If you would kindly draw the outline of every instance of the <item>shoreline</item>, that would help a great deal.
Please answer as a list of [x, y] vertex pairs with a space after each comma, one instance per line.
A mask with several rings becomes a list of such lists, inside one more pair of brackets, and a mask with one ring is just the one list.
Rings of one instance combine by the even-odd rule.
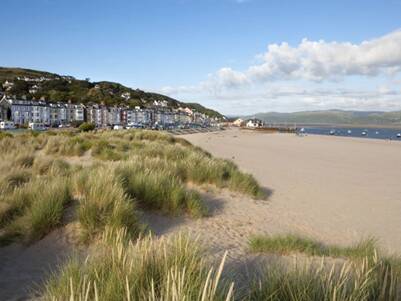
[[370, 124], [333, 124], [307, 123], [295, 123], [300, 126], [313, 127], [323, 127], [328, 128], [332, 127], [351, 128], [379, 128], [388, 129], [401, 129], [401, 124], [395, 125], [390, 125]]
[[[331, 135], [325, 134], [309, 133], [305, 133], [301, 135], [298, 137], [316, 136], [321, 137], [340, 138], [344, 138], [353, 140], [354, 139], [361, 140], [378, 141], [382, 141], [393, 142], [393, 141], [397, 142], [401, 142], [401, 138], [394, 138], [390, 140], [391, 139], [385, 138], [387, 139], [381, 138], [373, 138], [369, 136], [364, 137], [362, 136], [359, 137], [351, 136]], [[277, 134], [281, 134], [286, 135], [284, 134], [292, 135], [296, 135], [295, 133], [277, 132], [260, 131], [249, 129], [245, 131], [249, 133], [264, 134], [271, 135]], [[234, 130], [237, 128], [230, 128], [227, 130]], [[243, 131], [242, 129], [239, 130]]]

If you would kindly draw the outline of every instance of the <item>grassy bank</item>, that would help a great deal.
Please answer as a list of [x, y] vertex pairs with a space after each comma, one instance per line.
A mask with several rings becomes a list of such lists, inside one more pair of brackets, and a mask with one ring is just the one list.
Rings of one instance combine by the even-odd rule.
[[380, 250], [375, 239], [369, 238], [351, 246], [326, 245], [310, 238], [292, 234], [285, 235], [267, 236], [263, 235], [254, 236], [249, 240], [250, 252], [285, 255], [294, 254], [301, 254], [309, 256], [340, 258], [344, 260], [343, 264], [334, 263], [330, 269], [322, 263], [320, 267], [310, 264], [289, 270], [274, 265], [266, 269], [264, 277], [255, 283], [250, 299], [255, 300], [401, 300], [401, 258], [397, 256], [388, 256]]
[[157, 210], [165, 214], [178, 215], [186, 214], [195, 217], [207, 216], [207, 209], [198, 193], [188, 188], [188, 183], [199, 185], [205, 184], [225, 188], [257, 198], [263, 197], [262, 190], [252, 176], [243, 173], [230, 161], [213, 158], [210, 154], [192, 145], [185, 140], [163, 133], [150, 131], [133, 130], [120, 132], [106, 131], [81, 133], [73, 132], [53, 132], [39, 133], [29, 132], [16, 136], [1, 134], [0, 139], [0, 226], [0, 243], [8, 243], [16, 239], [28, 241], [39, 239], [56, 227], [61, 226], [65, 210], [69, 207], [74, 208], [76, 218], [79, 222], [83, 238], [90, 239], [100, 234], [106, 227], [125, 228], [135, 237], [143, 229], [138, 220], [138, 210]]
[[349, 301], [372, 300], [399, 300], [399, 280], [391, 265], [375, 256], [362, 258], [358, 261], [348, 261], [341, 264], [331, 264], [323, 261], [320, 265], [306, 263], [289, 266], [270, 265], [266, 267], [265, 273], [252, 281], [248, 286], [238, 286], [222, 276], [225, 259], [224, 255], [220, 264], [213, 264], [204, 260], [206, 254], [196, 241], [192, 241], [185, 236], [181, 235], [168, 239], [157, 240], [147, 237], [132, 241], [125, 230], [114, 231], [107, 228], [93, 253], [84, 261], [74, 258], [47, 282], [42, 292], [45, 300], [207, 300], [257, 300], [326, 301], [345, 300]]
[[187, 237], [182, 235], [166, 240], [156, 240], [149, 237], [145, 237], [134, 242], [130, 240], [125, 230], [116, 231], [107, 229], [96, 246], [97, 252], [83, 262], [76, 258], [63, 267], [60, 273], [49, 280], [43, 292], [44, 300], [178, 300], [232, 300], [232, 287], [222, 282], [220, 278], [224, 262], [224, 257], [220, 266], [210, 267], [203, 259], [204, 253], [196, 242], [190, 241]]

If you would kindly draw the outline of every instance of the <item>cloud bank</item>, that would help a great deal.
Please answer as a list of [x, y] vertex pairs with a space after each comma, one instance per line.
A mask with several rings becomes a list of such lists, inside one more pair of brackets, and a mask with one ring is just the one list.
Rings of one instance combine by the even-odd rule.
[[[343, 95], [337, 91], [323, 89], [324, 93], [320, 93], [321, 88], [307, 91], [300, 95], [299, 91], [277, 95], [277, 85], [273, 89], [271, 85], [279, 83], [283, 85], [290, 81], [295, 83], [304, 82], [322, 86], [336, 82], [339, 86], [351, 77], [373, 79], [397, 77], [401, 70], [401, 30], [397, 30], [386, 35], [356, 44], [348, 42], [327, 42], [323, 40], [315, 41], [304, 39], [296, 46], [291, 46], [285, 42], [278, 44], [268, 44], [267, 51], [257, 56], [259, 62], [250, 66], [245, 71], [238, 71], [228, 67], [222, 68], [207, 77], [207, 79], [194, 86], [168, 87], [163, 88], [162, 92], [172, 95], [186, 93], [193, 94], [202, 93], [218, 99], [227, 99], [236, 94], [242, 95], [244, 102], [255, 94], [250, 91], [259, 90], [264, 92], [258, 94], [257, 99], [270, 100], [278, 98], [293, 98], [297, 96], [300, 102], [308, 97], [311, 105], [316, 105], [316, 101], [324, 99], [325, 95], [332, 101], [319, 101], [334, 106], [338, 100], [338, 107], [344, 107], [348, 103], [354, 108], [360, 103], [363, 108], [363, 100], [377, 103], [392, 96], [391, 107], [397, 106], [397, 103], [401, 109], [400, 91], [389, 87], [366, 92], [360, 91]], [[396, 96], [399, 100], [393, 100]], [[382, 102], [380, 108], [384, 107]]]

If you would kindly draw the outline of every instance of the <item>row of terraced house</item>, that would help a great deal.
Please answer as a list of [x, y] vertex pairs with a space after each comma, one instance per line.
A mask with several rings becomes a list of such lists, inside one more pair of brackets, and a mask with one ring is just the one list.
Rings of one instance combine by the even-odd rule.
[[165, 107], [139, 108], [140, 107], [131, 108], [127, 106], [109, 106], [97, 104], [88, 104], [88, 105], [68, 103], [56, 103], [41, 101], [20, 100], [11, 98], [4, 96], [0, 101], [0, 120], [7, 121], [12, 121], [16, 126], [26, 125], [30, 123], [41, 123], [47, 126], [51, 126], [70, 125], [76, 123], [89, 122], [94, 124], [98, 127], [103, 127], [119, 125], [139, 125], [147, 127], [157, 125], [166, 127], [167, 126], [182, 125], [194, 123], [194, 124], [207, 125], [210, 123], [210, 119], [205, 115], [198, 112], [194, 112], [187, 108], [181, 108], [173, 110]]

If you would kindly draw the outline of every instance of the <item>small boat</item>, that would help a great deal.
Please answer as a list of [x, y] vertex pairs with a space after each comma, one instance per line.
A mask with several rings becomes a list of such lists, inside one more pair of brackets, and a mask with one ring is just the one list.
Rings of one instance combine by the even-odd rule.
[[379, 133], [379, 131], [376, 131], [375, 134], [378, 135]]
[[352, 132], [353, 131], [349, 130], [348, 129], [347, 134], [352, 134]]
[[367, 134], [367, 132], [366, 131], [362, 131], [361, 135], [364, 136], [368, 135]]
[[335, 135], [335, 130], [330, 130], [329, 134], [331, 135]]
[[305, 132], [305, 128], [301, 128], [300, 131], [301, 133]]
[[401, 133], [397, 133], [396, 137], [399, 138], [401, 138]]

